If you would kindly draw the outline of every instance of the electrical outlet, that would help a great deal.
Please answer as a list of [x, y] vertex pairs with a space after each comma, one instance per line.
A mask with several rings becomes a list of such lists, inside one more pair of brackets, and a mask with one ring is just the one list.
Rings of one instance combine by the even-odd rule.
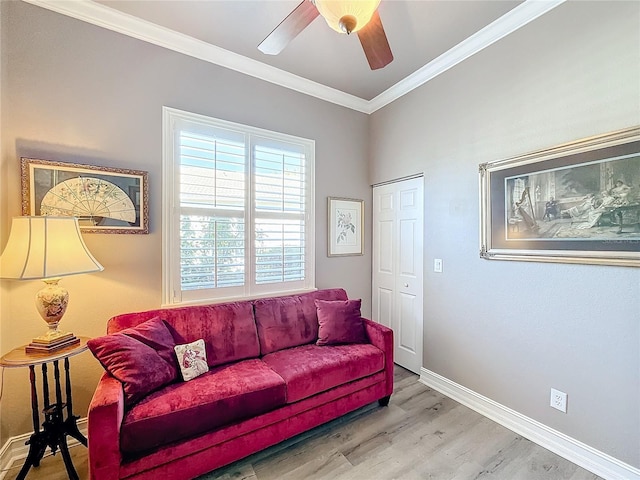
[[567, 411], [567, 394], [558, 390], [551, 388], [550, 402], [550, 406], [564, 413], [568, 412]]

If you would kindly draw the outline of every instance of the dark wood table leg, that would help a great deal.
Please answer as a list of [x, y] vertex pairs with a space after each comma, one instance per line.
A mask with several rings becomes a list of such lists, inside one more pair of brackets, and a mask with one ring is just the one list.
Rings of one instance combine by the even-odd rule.
[[31, 389], [32, 422], [33, 422], [34, 433], [38, 433], [40, 424], [39, 415], [38, 401], [36, 385], [35, 367], [32, 364], [29, 368], [29, 374]]
[[76, 422], [79, 417], [73, 414], [72, 405], [72, 392], [69, 368], [69, 359], [65, 357], [65, 364], [66, 396], [67, 418], [65, 421], [65, 432], [77, 440], [86, 447], [88, 443], [86, 438], [79, 430]]
[[42, 367], [42, 372], [43, 380], [42, 378], [43, 388], [43, 395], [44, 409], [45, 409], [49, 408], [50, 404], [49, 393], [48, 378], [47, 369], [47, 364], [43, 362]]
[[32, 435], [29, 441], [26, 442], [31, 445], [30, 446], [28, 454], [24, 464], [15, 480], [24, 480], [28, 472], [32, 466], [38, 467], [40, 461], [44, 455], [47, 445], [42, 436], [40, 431], [40, 433]]
[[67, 414], [68, 418], [73, 417], [72, 408], [72, 394], [70, 377], [69, 372], [69, 359], [65, 358], [64, 364], [65, 372], [66, 392]]
[[62, 412], [63, 401], [62, 403], [62, 393], [60, 379], [59, 361], [57, 360], [53, 361], [54, 367], [55, 390], [56, 394], [56, 404]]
[[66, 432], [61, 432], [60, 436], [58, 440], [62, 457], [70, 480], [79, 480], [79, 477], [75, 469], [69, 452], [67, 443], [66, 438]]
[[24, 464], [15, 480], [23, 480], [32, 466], [37, 467], [44, 454], [47, 445], [40, 430], [40, 421], [36, 383], [35, 366], [29, 365], [29, 374], [31, 390], [32, 422], [33, 421], [34, 432], [26, 443], [29, 447], [28, 454]]

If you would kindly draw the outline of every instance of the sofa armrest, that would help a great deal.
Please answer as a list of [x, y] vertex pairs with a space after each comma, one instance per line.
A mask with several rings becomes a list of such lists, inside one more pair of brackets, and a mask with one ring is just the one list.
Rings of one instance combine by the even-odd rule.
[[394, 367], [393, 357], [394, 349], [393, 330], [385, 326], [363, 317], [366, 333], [371, 343], [371, 344], [383, 351], [385, 359], [385, 374], [387, 387], [386, 391], [386, 395], [389, 396], [393, 393]]
[[90, 403], [88, 413], [88, 451], [90, 480], [105, 480], [118, 479], [120, 466], [122, 460], [120, 448], [120, 430], [124, 415], [124, 395], [122, 384], [116, 379], [105, 372], [102, 376]]

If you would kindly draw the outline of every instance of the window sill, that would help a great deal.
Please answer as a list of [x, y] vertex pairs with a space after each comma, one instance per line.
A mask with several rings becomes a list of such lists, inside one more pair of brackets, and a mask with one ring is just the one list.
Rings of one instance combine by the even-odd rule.
[[166, 304], [161, 304], [159, 308], [175, 308], [188, 306], [207, 305], [225, 303], [247, 301], [263, 298], [277, 297], [307, 293], [318, 290], [315, 286], [311, 288], [283, 291], [260, 294], [249, 296], [240, 296], [230, 297], [212, 298]]

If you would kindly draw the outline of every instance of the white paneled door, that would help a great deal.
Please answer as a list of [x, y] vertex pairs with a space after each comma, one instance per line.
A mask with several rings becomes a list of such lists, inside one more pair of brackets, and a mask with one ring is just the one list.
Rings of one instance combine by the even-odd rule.
[[394, 329], [394, 359], [397, 364], [419, 374], [422, 365], [423, 319], [423, 176], [374, 187], [373, 196], [373, 320]]

